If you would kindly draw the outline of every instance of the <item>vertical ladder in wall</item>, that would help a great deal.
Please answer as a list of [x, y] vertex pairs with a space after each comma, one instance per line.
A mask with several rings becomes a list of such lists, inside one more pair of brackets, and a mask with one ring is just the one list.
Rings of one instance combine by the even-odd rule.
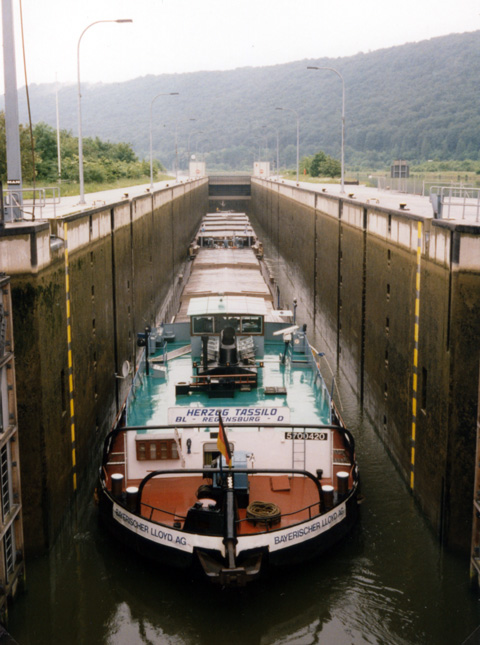
[[299, 429], [292, 429], [292, 469], [305, 470], [306, 468], [306, 431], [304, 427], [303, 432]]
[[472, 583], [478, 588], [480, 588], [480, 389], [479, 391], [479, 403], [477, 417], [477, 434], [475, 460], [475, 480], [474, 489], [473, 512], [472, 536], [471, 549], [471, 556], [470, 575]]
[[[11, 492], [10, 488], [11, 470], [11, 465], [8, 452], [8, 446], [6, 443], [0, 450], [0, 489], [2, 516], [3, 522], [7, 521], [11, 508]], [[14, 537], [11, 526], [5, 531], [3, 539], [4, 562], [8, 579], [14, 570]]]
[[21, 582], [25, 576], [22, 512], [20, 485], [20, 461], [18, 439], [15, 370], [11, 291], [9, 277], [0, 277], [0, 533], [1, 537], [0, 542], [0, 620], [5, 621], [10, 600], [22, 586]]

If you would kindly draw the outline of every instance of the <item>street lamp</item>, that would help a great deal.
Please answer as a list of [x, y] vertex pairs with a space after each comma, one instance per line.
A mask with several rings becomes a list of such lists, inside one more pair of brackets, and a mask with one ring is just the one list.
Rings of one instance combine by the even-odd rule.
[[84, 189], [83, 160], [82, 124], [81, 109], [81, 95], [80, 72], [80, 46], [81, 40], [86, 31], [95, 24], [104, 23], [129, 23], [134, 22], [130, 19], [118, 19], [114, 20], [102, 20], [93, 22], [84, 29], [79, 38], [77, 48], [77, 67], [78, 89], [78, 138], [79, 160], [79, 171], [80, 193], [80, 204], [85, 204]]
[[194, 135], [200, 134], [205, 132], [201, 130], [197, 130], [197, 131], [190, 132], [188, 136], [188, 163], [190, 163], [191, 156], [190, 151], [191, 153], [190, 145], [190, 141], [192, 134], [196, 134]]
[[153, 129], [152, 112], [153, 104], [156, 99], [161, 96], [168, 96], [179, 95], [178, 91], [171, 93], [161, 93], [156, 95], [152, 100], [150, 104], [150, 188], [153, 192], [154, 185], [153, 187], [153, 135], [152, 131]]
[[[274, 127], [274, 129], [276, 133], [276, 173], [278, 176], [279, 162], [279, 132], [278, 128]], [[262, 128], [267, 128], [267, 126], [263, 124]], [[273, 156], [272, 154], [272, 158], [273, 160]]]
[[[177, 131], [178, 121], [176, 121], [175, 124], [175, 156], [176, 176], [176, 180], [178, 183], [178, 156], [177, 135]], [[185, 121], [196, 121], [196, 119], [194, 118], [188, 118], [190, 119], [185, 119]]]
[[[269, 162], [268, 155], [269, 157], [268, 141], [268, 137], [266, 132], [263, 133], [263, 134], [265, 141], [265, 161]], [[263, 125], [260, 127], [264, 130], [267, 129], [267, 125]]]
[[276, 170], [277, 178], [279, 175], [279, 131], [276, 127], [276, 144], [277, 162], [277, 166]]
[[343, 77], [336, 69], [329, 67], [325, 67], [307, 66], [307, 69], [320, 70], [328, 70], [333, 72], [341, 79], [342, 83], [342, 120], [341, 143], [341, 193], [345, 193], [344, 186], [344, 156], [345, 134], [345, 85]]
[[297, 148], [296, 169], [296, 180], [298, 184], [299, 178], [299, 118], [298, 113], [295, 109], [289, 108], [277, 107], [276, 110], [290, 111], [294, 113], [296, 115], [297, 125]]
[[[202, 159], [204, 163], [205, 161], [205, 154], [206, 156], [205, 147], [205, 141], [208, 141], [211, 131], [207, 130], [208, 131], [202, 131], [202, 133], [207, 135], [207, 137], [200, 137], [200, 138], [196, 140], [195, 150], [195, 154], [196, 158]], [[203, 143], [200, 147], [199, 141]]]

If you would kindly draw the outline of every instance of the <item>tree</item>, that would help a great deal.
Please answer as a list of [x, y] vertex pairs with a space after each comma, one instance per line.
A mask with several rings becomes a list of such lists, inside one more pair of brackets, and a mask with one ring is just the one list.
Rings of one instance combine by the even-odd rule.
[[299, 166], [299, 170], [301, 174], [311, 174], [311, 164], [313, 160], [313, 156], [309, 157], [305, 156], [300, 159]]
[[[33, 167], [31, 148], [29, 129], [21, 125], [20, 124], [19, 132], [20, 138], [21, 162], [22, 180], [32, 181]], [[0, 180], [5, 183], [7, 179], [6, 142], [5, 114], [2, 110], [0, 113]], [[35, 161], [36, 165], [40, 160], [36, 154]]]
[[52, 180], [56, 180], [58, 172], [58, 160], [56, 132], [53, 128], [45, 123], [41, 122], [36, 124], [33, 130], [36, 151], [38, 156], [36, 163], [36, 171], [38, 179]]
[[[149, 162], [139, 161], [130, 144], [126, 143], [112, 143], [96, 137], [83, 139], [84, 175], [85, 181], [95, 183], [112, 182], [120, 178], [137, 178], [150, 175]], [[55, 129], [43, 122], [38, 122], [33, 129], [35, 149], [35, 166], [36, 178], [43, 182], [55, 182], [58, 177], [57, 133]], [[61, 180], [79, 181], [78, 138], [73, 136], [70, 131], [62, 130], [60, 134], [61, 162]], [[19, 130], [21, 151], [22, 175], [24, 182], [33, 182], [33, 165], [29, 129], [21, 125]], [[5, 182], [7, 177], [5, 118], [4, 112], [0, 112], [0, 180]], [[154, 177], [160, 170], [164, 170], [162, 164], [154, 160]]]
[[310, 165], [310, 175], [313, 177], [317, 177], [321, 176], [326, 177], [333, 177], [340, 176], [341, 172], [341, 165], [339, 161], [327, 155], [323, 151], [319, 151], [313, 158]]

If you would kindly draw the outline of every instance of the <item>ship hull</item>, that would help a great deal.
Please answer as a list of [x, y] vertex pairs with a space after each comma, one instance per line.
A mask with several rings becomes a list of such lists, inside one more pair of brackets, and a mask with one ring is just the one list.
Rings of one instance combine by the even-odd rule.
[[[113, 537], [123, 545], [150, 560], [172, 569], [197, 571], [218, 582], [219, 572], [226, 571], [225, 549], [222, 537], [188, 533], [168, 526], [149, 521], [119, 504], [100, 483], [99, 510], [102, 523]], [[238, 536], [236, 548], [236, 569], [248, 569], [252, 562], [256, 563], [254, 574], [241, 577], [246, 581], [276, 570], [302, 564], [319, 556], [345, 538], [357, 521], [358, 515], [357, 492], [355, 488], [344, 501], [329, 511], [301, 523], [248, 536]]]

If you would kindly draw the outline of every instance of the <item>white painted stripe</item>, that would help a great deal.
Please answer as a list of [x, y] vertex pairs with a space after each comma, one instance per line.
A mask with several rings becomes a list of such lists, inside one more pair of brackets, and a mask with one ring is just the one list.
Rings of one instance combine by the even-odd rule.
[[[247, 550], [267, 547], [272, 552], [277, 551], [315, 539], [347, 518], [345, 502], [323, 515], [281, 530], [274, 530], [268, 533], [239, 536], [236, 551], [238, 555]], [[207, 536], [187, 533], [150, 522], [131, 513], [114, 502], [113, 507], [113, 519], [132, 532], [156, 543], [188, 553], [193, 553], [194, 548], [199, 548], [215, 550], [225, 557], [225, 549], [222, 536]]]
[[150, 522], [129, 512], [115, 503], [113, 503], [112, 515], [114, 520], [132, 532], [144, 538], [156, 543], [188, 553], [193, 553], [194, 548], [201, 548], [217, 550], [224, 556], [225, 550], [222, 536], [203, 536], [195, 534], [186, 533], [175, 529]]
[[238, 536], [237, 555], [243, 551], [267, 546], [271, 552], [279, 551], [285, 548], [300, 544], [316, 538], [344, 520], [346, 519], [346, 504], [344, 502], [327, 513], [297, 525], [289, 527], [285, 529], [257, 535]]

